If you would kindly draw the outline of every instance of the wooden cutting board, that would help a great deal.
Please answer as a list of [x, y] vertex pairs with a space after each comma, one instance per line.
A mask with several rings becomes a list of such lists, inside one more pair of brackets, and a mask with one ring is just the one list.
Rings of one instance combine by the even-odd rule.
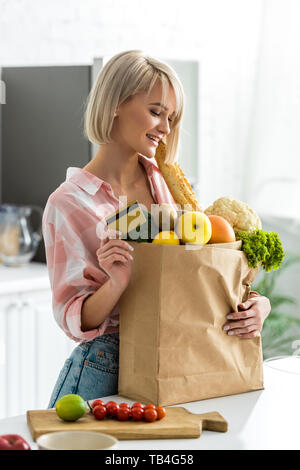
[[46, 433], [62, 431], [80, 431], [99, 432], [111, 435], [120, 440], [143, 439], [199, 438], [203, 429], [218, 432], [226, 432], [228, 428], [226, 420], [217, 412], [213, 412], [201, 414], [194, 414], [182, 407], [167, 408], [167, 414], [165, 418], [152, 423], [143, 421], [139, 422], [129, 421], [121, 422], [111, 418], [106, 418], [102, 421], [96, 420], [90, 411], [87, 411], [83, 417], [74, 422], [66, 422], [60, 419], [57, 415], [55, 409], [39, 410], [31, 410], [27, 411], [27, 423], [32, 435], [34, 441], [41, 435]]

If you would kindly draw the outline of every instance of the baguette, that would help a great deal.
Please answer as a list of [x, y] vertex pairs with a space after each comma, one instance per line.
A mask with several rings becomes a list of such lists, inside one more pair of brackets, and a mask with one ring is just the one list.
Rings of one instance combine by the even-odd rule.
[[181, 168], [177, 162], [171, 163], [165, 163], [166, 149], [166, 145], [161, 141], [158, 146], [156, 151], [155, 158], [159, 168], [170, 191], [176, 203], [179, 204], [182, 210], [188, 210], [188, 207], [184, 207], [189, 205], [193, 211], [203, 211], [201, 206], [196, 199], [194, 192], [191, 186], [185, 176]]

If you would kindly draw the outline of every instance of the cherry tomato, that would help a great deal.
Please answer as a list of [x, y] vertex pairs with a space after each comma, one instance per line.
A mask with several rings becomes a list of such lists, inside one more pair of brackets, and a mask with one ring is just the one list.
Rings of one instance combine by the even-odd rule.
[[130, 416], [131, 416], [131, 412], [129, 408], [123, 407], [119, 407], [118, 411], [117, 412], [117, 419], [121, 421], [125, 421], [129, 420]]
[[131, 410], [132, 409], [136, 407], [144, 409], [144, 405], [141, 403], [137, 402], [135, 403], [131, 406]]
[[113, 402], [108, 402], [106, 405], [107, 415], [113, 417], [115, 417], [117, 414], [118, 408], [119, 410], [119, 405], [117, 403]]
[[158, 415], [156, 410], [155, 408], [151, 408], [147, 407], [149, 408], [145, 408], [144, 415], [145, 420], [149, 422], [152, 422], [156, 420]]
[[157, 418], [158, 420], [163, 419], [166, 415], [166, 410], [165, 408], [161, 406], [157, 406], [156, 408], [157, 414]]
[[116, 404], [116, 402], [112, 401], [110, 401], [106, 403], [105, 406], [112, 404]]
[[144, 417], [144, 408], [137, 406], [136, 406], [131, 409], [131, 416], [134, 422], [135, 421], [141, 421]]
[[98, 405], [93, 408], [93, 414], [95, 418], [95, 419], [99, 420], [103, 420], [105, 418], [107, 413], [106, 408], [104, 405]]
[[156, 409], [155, 405], [150, 403], [149, 403], [145, 405], [145, 409], [149, 408], [154, 409]]
[[92, 405], [92, 409], [93, 408], [98, 405], [105, 405], [103, 401], [99, 399], [93, 401], [91, 407]]
[[130, 409], [130, 407], [128, 403], [121, 403], [120, 405], [119, 403], [119, 408], [126, 408]]

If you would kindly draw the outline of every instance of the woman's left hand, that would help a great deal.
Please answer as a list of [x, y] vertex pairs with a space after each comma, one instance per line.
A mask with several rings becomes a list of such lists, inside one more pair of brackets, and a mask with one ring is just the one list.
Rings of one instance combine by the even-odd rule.
[[224, 325], [223, 329], [230, 335], [236, 335], [241, 338], [253, 338], [259, 335], [263, 327], [264, 322], [271, 310], [271, 305], [269, 299], [264, 296], [254, 296], [238, 306], [239, 310], [238, 312], [233, 312], [227, 315], [228, 322]]

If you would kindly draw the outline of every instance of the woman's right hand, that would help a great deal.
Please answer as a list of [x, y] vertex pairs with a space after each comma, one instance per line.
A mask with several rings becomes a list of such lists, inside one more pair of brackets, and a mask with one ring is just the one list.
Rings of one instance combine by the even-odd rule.
[[109, 230], [105, 230], [101, 235], [100, 246], [96, 252], [99, 265], [108, 275], [113, 283], [118, 288], [125, 289], [128, 285], [132, 270], [132, 265], [131, 246], [126, 241], [119, 238], [118, 232]]

